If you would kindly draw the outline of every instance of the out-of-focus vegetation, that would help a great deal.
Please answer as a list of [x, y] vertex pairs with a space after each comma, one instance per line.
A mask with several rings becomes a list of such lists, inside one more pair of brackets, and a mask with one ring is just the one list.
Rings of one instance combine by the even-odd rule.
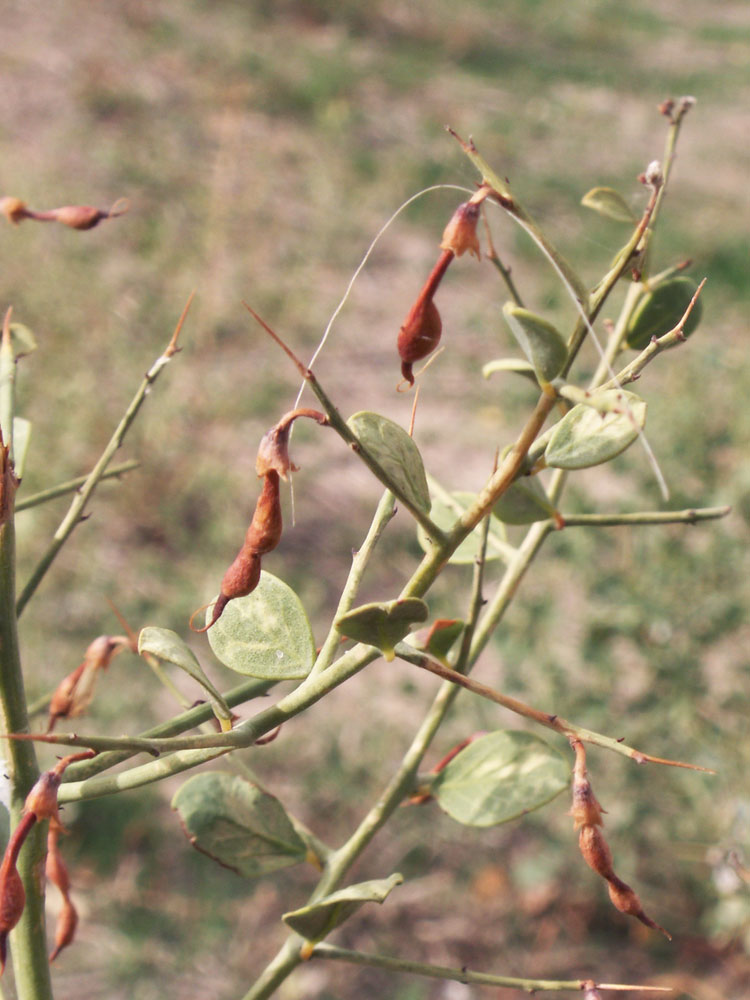
[[[571, 530], [553, 538], [478, 675], [506, 691], [660, 754], [698, 760], [719, 770], [716, 778], [637, 768], [599, 754], [591, 763], [617, 857], [677, 936], [671, 946], [622, 927], [580, 859], [561, 800], [529, 820], [485, 832], [460, 829], [430, 807], [409, 810], [377, 848], [382, 863], [412, 879], [385, 911], [359, 916], [338, 938], [397, 952], [404, 943], [426, 960], [525, 975], [580, 975], [593, 939], [603, 947], [598, 973], [635, 978], [681, 967], [668, 981], [698, 1000], [744, 995], [750, 944], [748, 747], [748, 385], [747, 112], [750, 96], [750, 11], [743, 2], [482, 2], [143, 2], [49, 4], [24, 0], [4, 10], [1, 192], [39, 207], [130, 198], [130, 215], [86, 234], [35, 225], [2, 229], [1, 298], [41, 341], [20, 375], [21, 411], [35, 422], [24, 492], [88, 471], [145, 370], [164, 345], [191, 288], [198, 292], [180, 356], [161, 382], [126, 447], [143, 465], [119, 484], [107, 484], [21, 622], [30, 695], [39, 695], [76, 665], [91, 637], [117, 628], [106, 601], [110, 597], [135, 627], [152, 623], [183, 630], [190, 611], [210, 598], [244, 531], [257, 493], [253, 464], [258, 437], [292, 402], [297, 388], [292, 368], [251, 323], [240, 301], [246, 298], [303, 355], [311, 352], [373, 234], [404, 198], [433, 183], [473, 185], [476, 176], [442, 126], [469, 134], [591, 281], [622, 242], [619, 227], [580, 208], [580, 197], [595, 184], [612, 185], [639, 207], [637, 174], [662, 151], [664, 128], [655, 106], [666, 96], [694, 94], [655, 250], [661, 265], [691, 255], [694, 276], [707, 276], [702, 326], [686, 347], [648, 372], [649, 436], [670, 485], [674, 507], [732, 502], [730, 519], [698, 528]], [[78, 944], [58, 961], [61, 996], [237, 997], [277, 945], [277, 917], [311, 881], [295, 871], [249, 885], [189, 851], [161, 789], [66, 810], [74, 834], [65, 845], [84, 906]], [[433, 682], [379, 662], [249, 759], [261, 780], [333, 843], [378, 791]], [[447, 483], [481, 484], [488, 470], [472, 455], [474, 441], [507, 443], [528, 397], [522, 386], [479, 377], [480, 364], [508, 348], [499, 309], [506, 293], [487, 265], [456, 268], [441, 293], [446, 350], [434, 364], [418, 415], [417, 436], [429, 467]], [[381, 241], [334, 330], [316, 371], [344, 413], [368, 407], [407, 422], [411, 400], [396, 395], [395, 333], [430, 264], [458, 192], [438, 191], [417, 201]], [[350, 456], [301, 428], [296, 440], [296, 525], [267, 565], [297, 588], [314, 620], [324, 621], [379, 492]], [[122, 656], [107, 673], [90, 726], [134, 732], [173, 708], [143, 664]], [[346, 998], [388, 991], [400, 1000], [459, 997], [457, 988], [312, 965], [290, 983], [286, 997]], [[655, 506], [659, 491], [636, 448], [611, 471], [590, 471], [566, 504], [590, 510]], [[497, 217], [493, 234], [534, 308], [569, 319], [571, 306], [529, 242]], [[65, 509], [64, 501], [18, 517], [22, 581]], [[464, 696], [439, 751], [474, 730], [497, 725], [497, 711]], [[381, 598], [416, 543], [405, 520], [371, 593]]]

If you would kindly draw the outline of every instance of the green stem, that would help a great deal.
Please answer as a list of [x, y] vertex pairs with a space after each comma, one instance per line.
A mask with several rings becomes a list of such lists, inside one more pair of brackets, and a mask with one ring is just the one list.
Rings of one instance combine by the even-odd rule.
[[[16, 513], [42, 504], [75, 491], [85, 484], [88, 478], [87, 476], [81, 476], [27, 496], [16, 503]], [[101, 477], [101, 481], [112, 478], [117, 478], [127, 472], [136, 468], [141, 464], [136, 460], [129, 460], [108, 469]]]
[[[345, 949], [325, 943], [315, 944], [311, 958], [341, 961], [397, 972], [459, 982], [464, 984], [518, 989], [524, 992], [582, 990], [587, 987], [590, 981], [576, 980], [547, 980], [510, 977], [474, 972], [466, 968], [456, 969]], [[594, 988], [599, 989], [666, 992], [672, 992], [670, 987], [654, 987], [619, 984], [595, 984]]]
[[[46, 826], [37, 824], [29, 835], [19, 858], [18, 871], [24, 884], [26, 903], [22, 917], [10, 936], [17, 993], [20, 1000], [52, 1000], [52, 991], [46, 945], [44, 910], [44, 861], [46, 853]], [[0, 526], [0, 700], [6, 731], [25, 731], [28, 727], [28, 721], [15, 614], [15, 539], [11, 499], [11, 508], [5, 523]], [[11, 780], [11, 822], [14, 826], [20, 820], [25, 799], [40, 774], [33, 743], [8, 741], [8, 769]]]
[[358, 551], [353, 556], [352, 565], [342, 592], [330, 629], [317, 657], [310, 676], [315, 676], [329, 667], [341, 642], [341, 635], [335, 625], [336, 621], [351, 608], [370, 557], [383, 532], [395, 513], [395, 497], [391, 491], [386, 491], [381, 498], [366, 536]]
[[[727, 515], [731, 510], [730, 506], [707, 508], [692, 508], [679, 511], [656, 511], [615, 514], [560, 514], [564, 523], [563, 527], [587, 526], [654, 525], [682, 523], [694, 524], [704, 520], [718, 519]], [[551, 528], [554, 522], [546, 522]]]

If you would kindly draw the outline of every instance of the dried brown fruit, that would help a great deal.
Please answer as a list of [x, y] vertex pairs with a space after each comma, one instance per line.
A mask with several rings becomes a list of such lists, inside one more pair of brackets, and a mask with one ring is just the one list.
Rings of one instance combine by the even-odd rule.
[[672, 938], [669, 932], [649, 918], [644, 911], [639, 898], [632, 888], [614, 875], [608, 879], [608, 887], [610, 898], [614, 906], [621, 912], [634, 917], [650, 928], [658, 930], [671, 940]]
[[283, 480], [287, 481], [289, 471], [297, 471], [297, 467], [291, 462], [288, 451], [289, 437], [293, 422], [300, 417], [307, 417], [314, 420], [322, 426], [328, 425], [328, 418], [322, 413], [313, 409], [305, 408], [300, 408], [284, 415], [279, 422], [266, 433], [261, 440], [258, 451], [256, 462], [256, 471], [259, 476], [263, 476], [272, 470], [276, 471]]
[[75, 907], [70, 897], [70, 885], [68, 872], [59, 850], [59, 829], [51, 825], [48, 835], [46, 867], [46, 878], [59, 889], [63, 898], [62, 906], [57, 920], [54, 949], [50, 955], [50, 962], [54, 960], [64, 948], [68, 946], [73, 941], [78, 922], [78, 915]]
[[52, 731], [57, 719], [80, 716], [91, 703], [99, 670], [107, 669], [113, 657], [126, 648], [132, 648], [132, 640], [124, 636], [100, 636], [89, 645], [79, 666], [60, 682], [52, 697], [49, 708], [48, 732]]
[[281, 538], [283, 526], [280, 498], [280, 481], [278, 472], [272, 470], [265, 474], [263, 488], [257, 502], [251, 523], [247, 531], [243, 548], [257, 555], [261, 555], [273, 550], [278, 544]]
[[27, 206], [23, 201], [17, 198], [8, 196], [0, 199], [0, 210], [13, 225], [17, 225], [22, 221], [30, 216]]
[[612, 864], [612, 855], [608, 845], [602, 833], [596, 826], [586, 825], [581, 828], [579, 836], [579, 843], [581, 854], [586, 862], [592, 869], [603, 877], [608, 879], [614, 875]]
[[451, 250], [457, 258], [467, 251], [479, 258], [480, 254], [480, 246], [476, 231], [478, 221], [480, 213], [480, 204], [469, 201], [458, 206], [444, 231], [440, 245], [441, 250]]
[[15, 927], [22, 916], [25, 904], [25, 890], [17, 868], [18, 856], [22, 845], [36, 821], [36, 816], [32, 813], [26, 813], [21, 819], [10, 837], [0, 868], [0, 976], [4, 971], [7, 954], [7, 937], [11, 930]]

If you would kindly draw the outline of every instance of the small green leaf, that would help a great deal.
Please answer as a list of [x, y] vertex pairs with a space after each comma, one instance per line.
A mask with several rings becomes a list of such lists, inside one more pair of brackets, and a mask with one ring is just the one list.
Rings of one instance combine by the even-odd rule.
[[10, 326], [11, 341], [14, 359], [18, 359], [31, 353], [38, 348], [37, 341], [32, 331], [23, 324], [12, 322]]
[[368, 902], [383, 903], [394, 887], [404, 882], [401, 874], [395, 873], [386, 879], [368, 881], [346, 887], [323, 898], [314, 904], [283, 914], [282, 919], [289, 927], [308, 941], [317, 942], [322, 940], [345, 921], [363, 905]]
[[216, 657], [229, 668], [244, 675], [277, 681], [307, 677], [315, 658], [315, 645], [310, 623], [298, 597], [288, 585], [270, 573], [262, 571], [259, 584], [251, 594], [230, 600], [221, 616], [208, 632], [209, 643]]
[[[680, 321], [698, 287], [692, 279], [682, 276], [665, 281], [643, 296], [633, 313], [628, 324], [625, 340], [628, 347], [639, 351], [647, 346], [652, 337], [659, 337], [673, 329]], [[702, 308], [700, 297], [696, 302], [684, 326], [683, 333], [687, 337], [695, 330], [701, 320]]]
[[543, 487], [536, 476], [523, 476], [513, 482], [497, 501], [493, 508], [493, 512], [503, 523], [518, 525], [527, 524], [546, 519], [554, 515], [555, 509], [549, 500]]
[[532, 364], [540, 383], [550, 382], [560, 374], [568, 357], [568, 351], [565, 339], [555, 326], [545, 319], [509, 301], [503, 306], [503, 314], [512, 332], [530, 363]]
[[544, 805], [566, 788], [569, 782], [570, 769], [562, 755], [537, 736], [521, 731], [495, 731], [478, 738], [457, 754], [435, 778], [430, 790], [441, 808], [453, 818], [464, 825], [484, 827], [506, 822]]
[[308, 852], [279, 800], [243, 777], [223, 772], [204, 772], [189, 779], [177, 792], [172, 801], [172, 808], [178, 812], [184, 830], [192, 845], [221, 864], [251, 879], [305, 861]]
[[645, 424], [647, 404], [633, 393], [620, 389], [610, 389], [591, 395], [590, 405], [579, 404], [573, 407], [554, 428], [545, 451], [545, 459], [548, 466], [564, 469], [578, 469], [593, 466], [610, 460], [622, 452], [634, 441]]
[[586, 193], [581, 200], [581, 204], [603, 216], [622, 222], [635, 223], [637, 219], [625, 200], [617, 191], [608, 187], [595, 187]]
[[13, 422], [13, 452], [14, 470], [15, 474], [19, 480], [23, 478], [25, 463], [31, 434], [32, 426], [30, 421], [21, 417], [14, 417]]
[[489, 378], [493, 375], [499, 373], [512, 372], [523, 376], [529, 379], [537, 386], [537, 379], [535, 373], [534, 366], [528, 361], [512, 358], [501, 358], [489, 362], [483, 365], [482, 370], [482, 374], [485, 379]]
[[335, 623], [337, 629], [344, 635], [356, 641], [375, 646], [381, 650], [386, 660], [392, 661], [395, 655], [394, 646], [407, 635], [415, 622], [425, 621], [429, 614], [428, 606], [421, 600], [414, 597], [388, 602], [366, 604], [350, 611], [340, 617]]
[[413, 440], [402, 427], [389, 419], [373, 412], [363, 411], [350, 416], [347, 424], [365, 449], [380, 465], [394, 484], [415, 507], [429, 514], [430, 510], [430, 498], [422, 458]]
[[[453, 528], [457, 520], [476, 500], [476, 495], [463, 491], [456, 491], [449, 494], [450, 499], [434, 498], [430, 515], [432, 520], [440, 529], [447, 531]], [[450, 564], [469, 564], [475, 562], [481, 549], [482, 527], [480, 523], [461, 543], [449, 559]], [[418, 543], [427, 554], [431, 551], [432, 544], [423, 528], [418, 525], [417, 530]], [[489, 538], [485, 561], [500, 558], [502, 554]], [[494, 523], [495, 531], [502, 536], [504, 529], [495, 518]]]
[[138, 654], [150, 654], [162, 661], [174, 664], [185, 672], [199, 684], [209, 696], [214, 713], [219, 720], [223, 731], [229, 731], [232, 727], [231, 712], [223, 697], [206, 676], [194, 653], [179, 635], [172, 630], [156, 627], [146, 627], [141, 630], [138, 640]]

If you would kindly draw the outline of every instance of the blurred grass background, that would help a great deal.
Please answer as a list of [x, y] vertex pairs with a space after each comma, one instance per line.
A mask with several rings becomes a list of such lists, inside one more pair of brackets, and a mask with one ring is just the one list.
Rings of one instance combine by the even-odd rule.
[[[637, 209], [644, 199], [636, 175], [663, 150], [665, 124], [655, 108], [664, 97], [694, 94], [656, 244], [659, 266], [691, 256], [695, 276], [707, 275], [702, 326], [687, 346], [652, 365], [639, 390], [649, 403], [649, 435], [672, 490], [672, 506], [734, 504], [728, 519], [693, 529], [569, 531], [551, 539], [478, 675], [488, 683], [650, 751], [715, 766], [718, 777], [637, 769], [598, 753], [589, 761], [619, 872], [637, 887], [647, 911], [677, 935], [671, 947], [618, 916], [580, 858], [562, 799], [520, 823], [483, 832], [459, 828], [431, 807], [403, 811], [354, 873], [364, 878], [402, 870], [409, 880], [381, 911], [363, 912], [337, 936], [346, 945], [513, 975], [667, 981], [681, 998], [739, 1000], [750, 988], [746, 949], [750, 946], [748, 749], [748, 386], [747, 136], [750, 131], [750, 9], [744, 2], [555, 0], [432, 0], [293, 0], [172, 4], [159, 0], [48, 3], [9, 0], [3, 6], [0, 192], [38, 207], [131, 199], [130, 215], [83, 234], [51, 226], [2, 227], [1, 299], [40, 339], [19, 375], [20, 411], [35, 423], [24, 493], [84, 473], [95, 460], [145, 371], [163, 348], [191, 288], [198, 292], [178, 357], [163, 376], [123, 451], [143, 464], [120, 483], [101, 486], [91, 513], [55, 564], [20, 623], [31, 697], [40, 695], [77, 664], [94, 635], [120, 630], [105, 600], [111, 598], [135, 628], [153, 623], [185, 632], [188, 615], [212, 596], [243, 535], [258, 490], [253, 467], [258, 438], [295, 399], [295, 372], [251, 322], [240, 301], [247, 299], [302, 356], [309, 356], [374, 233], [404, 199], [432, 183], [474, 185], [475, 173], [443, 126], [470, 135], [590, 283], [596, 281], [623, 240], [620, 228], [581, 209], [580, 198], [594, 184], [615, 185]], [[168, 806], [172, 785], [66, 810], [73, 834], [64, 845], [83, 917], [77, 944], [56, 963], [59, 997], [239, 997], [281, 940], [278, 916], [302, 901], [314, 875], [296, 871], [248, 884], [190, 851]], [[281, 739], [249, 757], [261, 780], [323, 837], [337, 843], [372, 800], [405, 747], [434, 683], [380, 662], [283, 732]], [[510, 347], [497, 310], [506, 296], [490, 266], [456, 263], [439, 296], [446, 348], [426, 381], [415, 434], [428, 468], [450, 487], [478, 488], [533, 398], [524, 386], [480, 379], [480, 365]], [[412, 398], [396, 395], [395, 335], [430, 265], [459, 192], [439, 191], [416, 202], [380, 242], [337, 324], [316, 371], [344, 413], [372, 408], [406, 424]], [[264, 565], [297, 587], [320, 636], [380, 490], [326, 432], [302, 427], [295, 437], [296, 524]], [[122, 656], [103, 680], [87, 731], [134, 732], [174, 709], [142, 664]], [[462, 1000], [481, 991], [311, 964], [283, 989], [284, 1000], [388, 994], [400, 1000]], [[661, 502], [643, 455], [634, 448], [613, 467], [582, 474], [571, 487], [563, 509], [643, 509]], [[571, 311], [556, 280], [524, 236], [498, 215], [492, 218], [496, 242], [533, 307], [565, 326]], [[393, 597], [416, 557], [413, 530], [401, 515], [362, 596]], [[35, 564], [67, 506], [60, 502], [18, 516], [21, 583]], [[435, 760], [470, 731], [519, 723], [465, 697], [435, 746]], [[453, 601], [469, 577], [453, 568], [431, 598], [433, 613], [462, 614]], [[195, 644], [214, 677], [228, 687], [234, 680]]]

